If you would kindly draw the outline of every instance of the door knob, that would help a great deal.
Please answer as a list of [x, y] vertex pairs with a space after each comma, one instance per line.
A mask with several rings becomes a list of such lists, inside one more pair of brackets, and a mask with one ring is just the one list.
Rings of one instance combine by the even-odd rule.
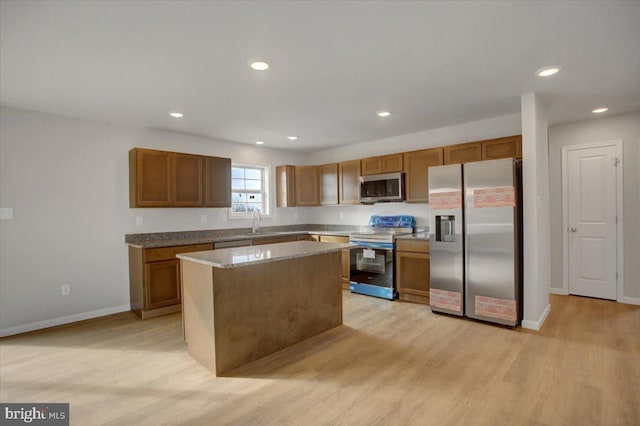
[[571, 227], [571, 232], [575, 232], [573, 233], [577, 232], [577, 228], [575, 227]]

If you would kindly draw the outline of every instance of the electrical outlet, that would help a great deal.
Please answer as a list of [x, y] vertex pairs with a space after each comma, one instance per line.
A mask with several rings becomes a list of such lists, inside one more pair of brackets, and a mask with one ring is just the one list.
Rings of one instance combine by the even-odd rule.
[[207, 221], [207, 216], [205, 215], [201, 215], [200, 219], [201, 223], [206, 223]]
[[63, 296], [67, 296], [70, 295], [71, 291], [70, 284], [66, 284], [61, 286], [61, 293]]
[[136, 216], [136, 225], [139, 226], [143, 225], [143, 217], [139, 216]]

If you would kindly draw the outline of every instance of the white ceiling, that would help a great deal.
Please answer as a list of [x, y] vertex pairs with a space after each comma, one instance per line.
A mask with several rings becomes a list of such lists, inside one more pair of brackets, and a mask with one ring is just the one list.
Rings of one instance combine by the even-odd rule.
[[[161, 129], [245, 143], [263, 140], [266, 146], [310, 151], [383, 138], [519, 112], [521, 93], [537, 91], [548, 107], [552, 124], [590, 118], [592, 109], [605, 104], [612, 114], [640, 110], [640, 2], [524, 1], [482, 2], [338, 2], [106, 1], [2, 1], [0, 7], [0, 103], [5, 106], [127, 125]], [[555, 64], [562, 66], [561, 73], [544, 81], [533, 74], [538, 68]], [[268, 71], [260, 73], [247, 68], [248, 61], [259, 57], [272, 64]], [[167, 112], [176, 110], [186, 114], [182, 120], [171, 119]], [[381, 120], [375, 113], [380, 110], [391, 110], [392, 116]], [[292, 134], [300, 137], [295, 143], [285, 138]]]

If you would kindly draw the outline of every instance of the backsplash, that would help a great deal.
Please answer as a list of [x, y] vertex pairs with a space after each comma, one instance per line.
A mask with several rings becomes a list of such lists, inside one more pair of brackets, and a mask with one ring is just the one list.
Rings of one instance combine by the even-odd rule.
[[429, 226], [429, 205], [425, 203], [408, 203], [400, 202], [398, 203], [378, 203], [371, 205], [329, 206], [312, 208], [308, 211], [309, 223], [333, 224], [354, 225], [366, 225], [371, 215], [411, 215], [416, 217], [416, 227], [425, 227]]

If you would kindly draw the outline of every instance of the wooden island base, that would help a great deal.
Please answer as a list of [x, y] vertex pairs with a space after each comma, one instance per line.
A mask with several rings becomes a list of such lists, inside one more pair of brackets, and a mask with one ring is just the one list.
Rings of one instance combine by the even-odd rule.
[[183, 259], [181, 263], [183, 290], [183, 324], [189, 353], [197, 360], [218, 376], [235, 368], [316, 335], [342, 324], [341, 252], [334, 252], [228, 268], [220, 268]]

